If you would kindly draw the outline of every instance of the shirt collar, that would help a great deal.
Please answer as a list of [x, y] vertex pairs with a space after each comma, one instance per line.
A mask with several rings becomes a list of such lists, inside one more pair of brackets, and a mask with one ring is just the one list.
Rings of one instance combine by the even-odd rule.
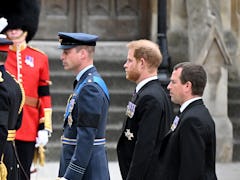
[[147, 83], [150, 81], [158, 79], [158, 77], [157, 76], [153, 76], [148, 78], [147, 78], [138, 83], [135, 90], [136, 90], [136, 93]]
[[182, 104], [180, 108], [180, 112], [182, 113], [187, 106], [191, 103], [197, 100], [202, 99], [202, 97], [194, 97], [196, 98], [191, 98], [193, 99], [188, 100]]
[[93, 65], [90, 65], [84, 68], [84, 69], [80, 71], [76, 77], [76, 80], [79, 81], [82, 75], [89, 69], [93, 67]]

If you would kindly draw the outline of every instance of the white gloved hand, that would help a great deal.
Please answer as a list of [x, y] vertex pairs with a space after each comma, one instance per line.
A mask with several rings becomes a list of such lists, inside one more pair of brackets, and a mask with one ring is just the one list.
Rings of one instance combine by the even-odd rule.
[[3, 17], [1, 17], [0, 20], [0, 33], [8, 24], [7, 19]]
[[40, 145], [45, 146], [48, 142], [48, 131], [46, 130], [39, 130], [38, 133], [38, 137], [36, 137], [36, 142], [35, 147], [39, 147]]
[[69, 180], [63, 177], [59, 178], [61, 177], [57, 177], [57, 179], [55, 180]]

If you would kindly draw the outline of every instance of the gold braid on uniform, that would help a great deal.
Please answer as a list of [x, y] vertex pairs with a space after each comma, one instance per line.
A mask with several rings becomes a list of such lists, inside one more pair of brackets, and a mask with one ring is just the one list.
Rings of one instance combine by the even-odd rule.
[[3, 153], [1, 158], [0, 165], [0, 180], [7, 180], [7, 169], [3, 161], [4, 155]]
[[44, 108], [44, 129], [50, 131], [48, 132], [52, 133], [52, 109], [50, 108]]
[[7, 71], [13, 78], [19, 86], [21, 91], [22, 96], [22, 100], [18, 111], [18, 114], [20, 114], [25, 103], [25, 92], [23, 87], [21, 83], [18, 81], [17, 80], [11, 73]]
[[25, 92], [23, 87], [21, 83], [17, 82], [17, 80], [15, 81], [19, 84], [21, 91], [22, 95], [22, 99], [19, 109], [18, 114], [20, 114], [25, 103]]

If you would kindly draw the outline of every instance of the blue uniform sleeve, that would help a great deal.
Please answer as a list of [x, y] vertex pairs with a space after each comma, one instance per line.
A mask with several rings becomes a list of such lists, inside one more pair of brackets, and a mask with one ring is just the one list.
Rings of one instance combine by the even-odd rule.
[[100, 93], [96, 83], [87, 83], [81, 90], [76, 103], [78, 111], [77, 126], [78, 124], [77, 131], [77, 144], [73, 156], [64, 176], [65, 178], [73, 180], [77, 179], [79, 180], [83, 178], [85, 172], [88, 165], [89, 160], [91, 156], [94, 142], [94, 140], [96, 137], [98, 125], [101, 117], [101, 111], [103, 104], [103, 97], [102, 93]]

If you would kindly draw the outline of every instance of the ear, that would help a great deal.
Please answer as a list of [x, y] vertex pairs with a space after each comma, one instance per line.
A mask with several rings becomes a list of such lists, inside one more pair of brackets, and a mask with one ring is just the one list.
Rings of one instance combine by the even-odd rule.
[[146, 62], [144, 58], [140, 58], [139, 62], [141, 66], [145, 66]]
[[79, 52], [80, 57], [82, 58], [86, 57], [86, 50], [84, 49], [80, 49]]
[[189, 81], [188, 80], [185, 84], [185, 88], [188, 90], [192, 91], [192, 83]]

